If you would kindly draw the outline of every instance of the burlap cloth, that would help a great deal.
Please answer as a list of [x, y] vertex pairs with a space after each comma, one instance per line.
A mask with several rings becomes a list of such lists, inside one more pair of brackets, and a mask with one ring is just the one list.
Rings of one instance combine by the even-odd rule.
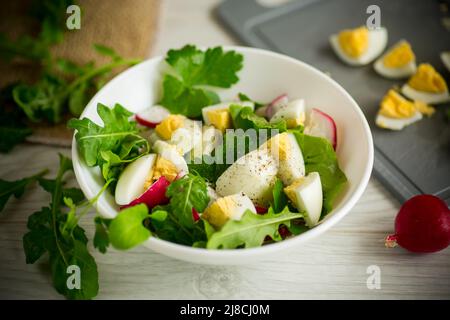
[[[108, 58], [100, 56], [92, 49], [94, 43], [102, 44], [113, 48], [121, 55], [128, 58], [147, 58], [155, 38], [160, 0], [77, 0], [82, 12], [81, 30], [66, 30], [63, 42], [52, 48], [52, 52], [55, 56], [67, 58], [79, 63], [94, 61], [98, 64], [107, 62]], [[3, 1], [0, 13], [0, 31], [14, 37], [21, 34], [32, 34], [37, 28], [36, 24], [27, 16], [30, 0], [15, 0], [13, 1]], [[67, 146], [71, 145], [72, 132], [66, 128], [65, 124], [53, 126], [39, 124], [33, 125], [34, 133], [27, 140], [34, 142]], [[8, 63], [0, 60], [0, 86], [19, 80], [29, 82], [37, 79], [40, 69], [29, 63], [22, 62]]]

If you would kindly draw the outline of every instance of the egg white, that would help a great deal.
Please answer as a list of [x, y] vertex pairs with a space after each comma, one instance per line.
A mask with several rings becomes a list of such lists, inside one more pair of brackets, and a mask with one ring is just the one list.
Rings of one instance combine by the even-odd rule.
[[216, 190], [219, 195], [226, 196], [238, 193], [243, 192], [255, 203], [264, 207], [268, 205], [271, 199], [271, 191], [276, 180], [277, 166], [275, 159], [269, 154], [267, 149], [263, 150], [256, 149], [252, 151], [240, 158], [223, 172], [216, 182]]
[[440, 56], [443, 63], [445, 65], [449, 72], [450, 72], [450, 51], [446, 51], [448, 52], [442, 52]]
[[115, 200], [118, 205], [127, 205], [132, 201], [137, 198], [142, 194], [145, 183], [156, 160], [156, 154], [149, 154], [144, 156], [143, 156], [129, 164], [121, 174], [119, 177], [115, 191]]
[[448, 90], [446, 92], [438, 93], [433, 93], [429, 92], [419, 91], [409, 86], [408, 84], [404, 84], [401, 89], [402, 94], [409, 98], [409, 99], [423, 102], [429, 104], [436, 104], [445, 103], [450, 101], [450, 96]]
[[384, 65], [383, 60], [386, 56], [388, 54], [397, 46], [405, 40], [401, 40], [389, 49], [387, 53], [378, 58], [374, 64], [374, 68], [377, 73], [384, 77], [392, 79], [396, 79], [407, 78], [413, 75], [416, 71], [417, 67], [415, 59], [404, 66], [396, 68], [389, 68]]
[[305, 103], [303, 99], [298, 99], [290, 102], [286, 105], [279, 108], [279, 110], [274, 114], [270, 120], [271, 124], [272, 123], [282, 120], [295, 119], [304, 119], [305, 117]]
[[385, 129], [398, 130], [396, 131], [401, 130], [405, 127], [414, 123], [422, 119], [423, 117], [421, 113], [417, 111], [416, 111], [414, 115], [412, 117], [406, 118], [392, 118], [379, 114], [377, 114], [375, 122], [376, 122], [377, 126], [378, 126]]
[[346, 54], [341, 48], [338, 39], [338, 34], [334, 34], [330, 36], [330, 43], [337, 56], [344, 62], [350, 65], [355, 66], [360, 66], [368, 64], [374, 60], [383, 52], [387, 45], [388, 37], [387, 28], [381, 27], [378, 29], [368, 31], [368, 47], [366, 51], [360, 56], [356, 58], [351, 57]]

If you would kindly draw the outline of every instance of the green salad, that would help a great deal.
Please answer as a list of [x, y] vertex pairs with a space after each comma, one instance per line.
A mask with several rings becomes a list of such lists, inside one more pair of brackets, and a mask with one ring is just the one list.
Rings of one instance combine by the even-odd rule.
[[77, 130], [75, 135], [80, 154], [88, 167], [99, 167], [105, 182], [104, 192], [111, 192], [120, 210], [114, 220], [96, 218], [99, 235], [94, 245], [105, 251], [109, 244], [119, 249], [129, 249], [153, 237], [183, 245], [209, 249], [230, 249], [255, 247], [289, 238], [314, 227], [332, 210], [334, 200], [346, 182], [345, 174], [340, 170], [335, 151], [337, 144], [337, 126], [331, 116], [318, 109], [307, 109], [302, 97], [290, 98], [284, 93], [267, 102], [256, 102], [243, 93], [236, 93], [236, 97], [222, 102], [215, 88], [230, 88], [239, 81], [239, 72], [245, 63], [243, 55], [217, 47], [203, 51], [190, 44], [178, 50], [169, 50], [165, 60], [169, 68], [162, 80], [162, 99], [156, 104], [135, 114], [118, 104], [112, 107], [98, 104], [97, 111], [103, 122], [102, 127], [87, 118], [70, 120], [69, 126]]

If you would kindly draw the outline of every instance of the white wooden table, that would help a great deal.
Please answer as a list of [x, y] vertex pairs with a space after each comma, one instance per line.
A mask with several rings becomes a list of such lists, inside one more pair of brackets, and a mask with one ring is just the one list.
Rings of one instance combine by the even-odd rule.
[[[384, 247], [383, 238], [393, 231], [393, 223], [399, 204], [375, 179], [371, 179], [367, 189], [353, 210], [337, 225], [323, 235], [301, 247], [291, 250], [269, 260], [250, 265], [230, 267], [215, 267], [192, 264], [171, 259], [140, 247], [128, 252], [109, 251], [105, 256], [91, 249], [98, 263], [100, 288], [98, 299], [154, 299], [159, 298], [176, 299], [337, 299], [450, 298], [450, 249], [431, 255], [414, 255], [399, 248], [389, 249]], [[22, 199], [10, 201], [0, 218], [0, 298], [60, 298], [51, 285], [49, 274], [44, 264], [26, 265], [22, 247], [22, 237], [26, 230], [26, 220], [29, 215], [49, 202], [48, 195], [37, 186], [33, 186]], [[196, 0], [173, 0], [164, 2], [157, 44], [151, 55], [164, 54], [167, 50], [189, 43], [206, 46], [236, 44], [235, 40], [229, 36], [213, 18], [210, 10], [216, 5], [218, 1]], [[58, 165], [57, 151], [70, 155], [70, 150], [38, 145], [25, 144], [16, 148], [12, 153], [0, 156], [0, 177], [4, 179], [15, 179], [35, 173], [44, 168], [50, 168], [53, 175]], [[367, 267], [377, 265], [381, 273], [381, 289], [367, 289]], [[82, 222], [91, 240], [94, 231], [92, 215], [84, 217]]]

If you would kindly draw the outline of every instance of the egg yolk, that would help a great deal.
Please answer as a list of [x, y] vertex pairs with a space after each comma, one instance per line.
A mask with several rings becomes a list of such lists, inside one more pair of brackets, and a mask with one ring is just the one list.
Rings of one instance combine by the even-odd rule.
[[436, 110], [435, 109], [435, 108], [423, 102], [419, 101], [415, 101], [414, 104], [417, 110], [418, 111], [423, 114], [427, 116], [429, 116], [433, 115]]
[[286, 122], [287, 128], [295, 128], [299, 126], [304, 124], [305, 119], [305, 115], [303, 114], [298, 118], [292, 119], [286, 119]]
[[350, 30], [344, 30], [339, 33], [338, 38], [339, 43], [341, 48], [345, 53], [351, 57], [356, 58], [362, 55], [367, 50], [369, 43], [369, 33], [366, 27], [363, 26], [358, 28]]
[[212, 225], [216, 227], [220, 227], [226, 223], [229, 219], [230, 214], [236, 209], [236, 202], [230, 197], [224, 197], [218, 199], [207, 208], [205, 210], [202, 216], [205, 219]]
[[180, 115], [170, 115], [159, 124], [155, 127], [155, 130], [158, 135], [162, 138], [166, 140], [170, 139], [174, 131], [179, 128], [183, 126], [184, 121], [184, 117]]
[[405, 99], [398, 93], [391, 89], [388, 92], [382, 100], [381, 102], [380, 109], [379, 113], [384, 116], [391, 118], [407, 118], [411, 117], [415, 114], [416, 110], [414, 103]]
[[231, 128], [231, 123], [232, 121], [231, 116], [228, 110], [229, 109], [213, 109], [215, 110], [210, 110], [206, 112], [208, 119], [212, 125], [223, 132], [228, 128]]
[[297, 188], [303, 184], [305, 179], [305, 177], [301, 177], [297, 179], [292, 183], [292, 184], [284, 188], [284, 191], [286, 195], [291, 201], [295, 203], [297, 201], [296, 196], [296, 192]]
[[[267, 147], [270, 151], [273, 156], [279, 160], [286, 160], [289, 154], [290, 148], [288, 138], [288, 134], [286, 133], [282, 133], [280, 134], [279, 134], [267, 141]], [[275, 146], [279, 147], [276, 150]]]
[[429, 92], [434, 93], [440, 93], [448, 91], [448, 88], [446, 83], [442, 76], [429, 64], [420, 64], [416, 73], [409, 79], [408, 84], [411, 87], [419, 91]]
[[385, 67], [392, 68], [398, 68], [402, 67], [415, 60], [415, 56], [409, 43], [403, 40], [399, 45], [395, 46], [391, 51], [387, 53], [383, 59], [383, 63]]
[[162, 157], [158, 156], [156, 160], [155, 164], [149, 174], [144, 184], [144, 191], [148, 189], [152, 184], [162, 176], [171, 182], [174, 181], [178, 173], [178, 170], [174, 164], [170, 161]]

